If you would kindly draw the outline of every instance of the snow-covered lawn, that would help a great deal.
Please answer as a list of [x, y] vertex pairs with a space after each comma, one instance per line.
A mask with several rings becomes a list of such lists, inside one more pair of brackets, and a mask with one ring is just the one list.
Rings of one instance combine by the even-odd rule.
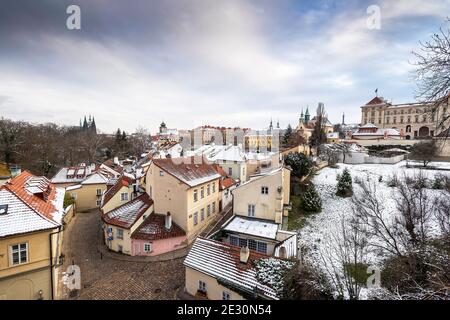
[[[386, 213], [393, 216], [397, 213], [395, 197], [397, 189], [387, 185], [387, 182], [394, 173], [401, 179], [404, 174], [411, 176], [419, 173], [420, 169], [414, 168], [406, 168], [406, 161], [393, 165], [366, 164], [356, 165], [339, 164], [339, 168], [335, 169], [327, 167], [319, 171], [317, 175], [313, 178], [313, 182], [323, 201], [323, 209], [321, 213], [311, 215], [308, 219], [306, 224], [303, 228], [299, 230], [299, 245], [304, 248], [305, 258], [310, 261], [318, 267], [324, 269], [328, 267], [322, 256], [330, 254], [330, 248], [338, 239], [342, 229], [342, 221], [349, 220], [354, 214], [352, 208], [351, 198], [342, 198], [336, 195], [337, 175], [342, 173], [343, 169], [347, 167], [350, 172], [353, 180], [353, 188], [355, 193], [361, 190], [359, 184], [355, 183], [355, 179], [376, 181], [377, 185], [377, 193], [385, 208]], [[450, 171], [440, 170], [422, 170], [427, 178], [433, 179], [436, 174], [441, 174], [450, 176]], [[368, 264], [377, 266], [382, 258], [379, 253], [372, 252], [368, 254]], [[440, 168], [450, 168], [450, 163], [430, 163], [430, 166], [434, 166]], [[431, 189], [427, 191], [432, 195], [442, 194], [442, 190], [433, 190]]]

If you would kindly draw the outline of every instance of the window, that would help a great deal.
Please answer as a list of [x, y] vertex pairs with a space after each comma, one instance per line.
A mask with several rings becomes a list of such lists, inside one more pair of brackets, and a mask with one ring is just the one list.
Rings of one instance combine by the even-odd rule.
[[216, 186], [214, 182], [212, 185], [212, 192], [215, 193]]
[[263, 194], [267, 195], [268, 193], [268, 187], [264, 186], [262, 187], [261, 188], [261, 194]]
[[211, 211], [211, 205], [208, 205], [207, 208], [207, 215], [209, 218]]
[[152, 243], [145, 243], [144, 246], [144, 252], [148, 253], [152, 251], [151, 244]]
[[255, 205], [253, 204], [249, 204], [248, 207], [248, 216], [250, 217], [254, 217], [255, 215]]
[[234, 236], [230, 236], [229, 238], [230, 242], [231, 245], [238, 246], [238, 244], [239, 238]]
[[161, 177], [164, 176], [164, 171], [160, 171], [159, 174]]
[[198, 191], [196, 188], [194, 191], [194, 202], [197, 202], [198, 200]]
[[193, 217], [194, 221], [194, 226], [198, 224], [198, 212], [195, 212]]
[[212, 213], [215, 213], [216, 211], [216, 206], [214, 201], [212, 204]]
[[242, 247], [246, 247], [247, 245], [247, 239], [239, 238], [239, 246]]
[[203, 200], [204, 197], [204, 187], [201, 187], [200, 195]]
[[228, 169], [228, 175], [231, 176], [232, 176], [232, 169], [230, 166]]
[[117, 232], [117, 239], [123, 239], [123, 229], [116, 228]]
[[263, 242], [257, 242], [257, 251], [265, 254], [267, 253], [267, 244]]
[[390, 120], [390, 118], [386, 118], [386, 123], [389, 124]]
[[99, 207], [101, 206], [101, 200], [96, 200], [96, 206]]
[[28, 244], [26, 243], [20, 243], [22, 244], [18, 244], [10, 246], [11, 258], [12, 265], [17, 265], [25, 263], [29, 262], [28, 261]]
[[255, 251], [257, 250], [257, 241], [250, 239], [249, 238], [248, 245], [249, 249]]
[[128, 193], [121, 193], [121, 201], [128, 201]]
[[97, 196], [101, 196], [102, 194], [102, 189], [97, 189], [96, 192]]
[[206, 293], [207, 291], [207, 284], [204, 282], [200, 280], [199, 281], [198, 291], [203, 292], [201, 293]]
[[202, 208], [201, 211], [201, 221], [203, 221], [205, 217], [204, 216], [204, 208]]
[[223, 291], [222, 294], [222, 300], [231, 300], [231, 298], [230, 293], [229, 293], [225, 291]]
[[77, 198], [77, 193], [71, 193], [71, 196], [73, 200], [76, 200]]
[[210, 194], [210, 190], [211, 192], [210, 188], [210, 184], [208, 184], [207, 187], [207, 194], [209, 197]]

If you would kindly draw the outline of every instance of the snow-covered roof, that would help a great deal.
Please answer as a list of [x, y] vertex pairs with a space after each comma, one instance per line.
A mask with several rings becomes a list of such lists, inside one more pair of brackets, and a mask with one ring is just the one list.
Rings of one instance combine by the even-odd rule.
[[72, 186], [66, 187], [66, 191], [70, 191], [75, 190], [82, 188], [82, 185], [80, 184], [76, 184], [78, 185], [74, 185]]
[[257, 280], [257, 271], [254, 266], [254, 262], [269, 257], [250, 250], [250, 256], [246, 264], [240, 262], [240, 248], [238, 247], [208, 239], [198, 238], [195, 242], [184, 262], [184, 265], [214, 278], [223, 285], [240, 290], [252, 295], [256, 291], [260, 294], [269, 299], [279, 299], [275, 290], [267, 285], [263, 284]]
[[100, 173], [94, 173], [89, 176], [81, 183], [82, 185], [93, 184], [105, 184], [108, 182], [109, 178], [106, 176]]
[[214, 162], [228, 161], [235, 162], [233, 161], [242, 162], [246, 160], [245, 154], [241, 146], [229, 145], [218, 145], [212, 144], [210, 145], [204, 145], [193, 151], [188, 151], [187, 154], [192, 156], [195, 155], [199, 156], [202, 155], [206, 157], [209, 161]]
[[359, 128], [378, 128], [377, 126], [371, 123], [368, 123], [364, 125]]
[[246, 152], [245, 155], [247, 160], [256, 160], [258, 161], [271, 160], [271, 158], [276, 154], [273, 152]]
[[153, 202], [146, 193], [131, 201], [103, 215], [103, 219], [106, 223], [114, 225], [128, 229], [132, 227], [137, 220], [152, 206]]
[[278, 224], [271, 222], [262, 220], [243, 217], [239, 216], [235, 216], [227, 225], [223, 227], [223, 230], [226, 231], [234, 232], [249, 235], [271, 239], [276, 239], [276, 237], [279, 226]]
[[91, 172], [91, 167], [89, 166], [78, 166], [74, 167], [65, 167], [61, 168], [51, 180], [52, 183], [78, 183], [84, 180]]
[[398, 130], [390, 128], [380, 128], [375, 132], [359, 132], [353, 133], [353, 136], [382, 136], [386, 134], [386, 135], [393, 136], [400, 136], [400, 132]]
[[4, 209], [0, 216], [0, 237], [11, 235], [55, 228], [61, 225], [64, 212], [63, 204], [65, 191], [63, 188], [57, 188], [49, 182], [49, 180], [43, 177], [37, 177], [26, 171], [25, 171], [4, 185], [0, 187], [0, 206]]

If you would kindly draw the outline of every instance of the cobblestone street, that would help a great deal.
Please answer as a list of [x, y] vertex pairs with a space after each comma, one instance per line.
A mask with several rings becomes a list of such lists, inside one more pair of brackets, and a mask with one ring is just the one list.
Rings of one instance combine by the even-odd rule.
[[99, 247], [102, 240], [100, 216], [98, 211], [82, 213], [77, 213], [65, 231], [63, 249], [65, 256], [65, 263], [60, 270], [64, 271], [72, 262], [81, 268], [81, 289], [76, 297], [69, 297], [66, 289], [62, 290], [62, 299], [176, 299], [178, 290], [183, 290], [184, 280], [183, 258], [160, 262], [122, 261], [100, 253]]

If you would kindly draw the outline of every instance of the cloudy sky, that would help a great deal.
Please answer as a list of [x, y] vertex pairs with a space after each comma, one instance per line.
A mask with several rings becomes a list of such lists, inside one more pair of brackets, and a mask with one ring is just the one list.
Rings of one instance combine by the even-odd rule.
[[[205, 124], [259, 128], [267, 127], [271, 117], [284, 127], [289, 123], [296, 125], [301, 108], [315, 109], [318, 102], [324, 102], [331, 122], [339, 122], [344, 111], [348, 122], [359, 122], [359, 107], [373, 97], [375, 88], [379, 88], [379, 94], [396, 103], [413, 102], [415, 86], [412, 77], [411, 51], [417, 49], [419, 41], [425, 41], [442, 26], [446, 27], [445, 18], [450, 12], [450, 0], [321, 1], [169, 0], [88, 0], [84, 1], [2, 0], [0, 4], [0, 116], [20, 120], [76, 125], [84, 114], [94, 114], [98, 127], [105, 132], [111, 132], [119, 127], [130, 132], [140, 125], [154, 133], [162, 119], [171, 127], [186, 129]], [[67, 30], [66, 25], [66, 7], [75, 3], [81, 7], [81, 30]], [[381, 30], [367, 29], [367, 7], [374, 4], [381, 8]]]

